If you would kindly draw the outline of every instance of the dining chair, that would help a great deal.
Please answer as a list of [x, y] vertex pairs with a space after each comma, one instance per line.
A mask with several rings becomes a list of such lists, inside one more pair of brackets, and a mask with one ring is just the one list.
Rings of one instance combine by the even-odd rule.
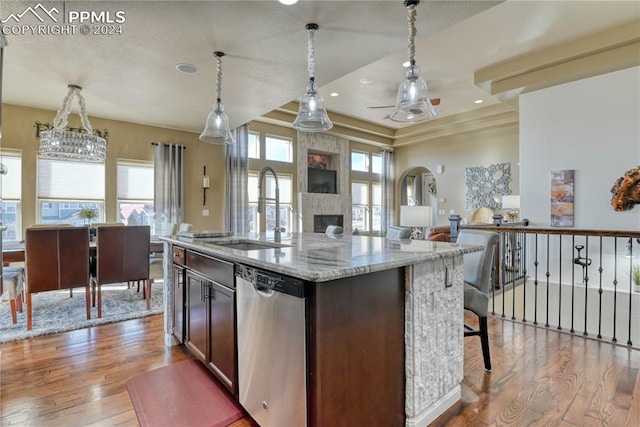
[[96, 232], [96, 253], [95, 262], [91, 270], [91, 278], [94, 297], [97, 296], [97, 303], [98, 317], [102, 317], [102, 284], [131, 282], [140, 280], [144, 281], [145, 287], [144, 297], [146, 301], [147, 309], [150, 309], [151, 286], [149, 276], [150, 225], [140, 225], [139, 226], [105, 227], [97, 227]]
[[185, 232], [191, 232], [193, 227], [192, 224], [188, 223], [181, 223], [178, 228], [178, 233]]
[[479, 330], [465, 323], [465, 329], [464, 336], [480, 336], [485, 369], [491, 372], [491, 367], [487, 321], [489, 307], [490, 291], [493, 280], [494, 255], [499, 242], [499, 233], [476, 230], [461, 230], [458, 236], [457, 243], [463, 245], [475, 245], [484, 247], [482, 251], [464, 254], [463, 274], [464, 284], [464, 309], [472, 312], [478, 316], [479, 322]]
[[386, 234], [386, 238], [392, 240], [400, 240], [409, 239], [411, 236], [412, 229], [408, 227], [392, 226], [388, 226]]
[[329, 235], [334, 234], [343, 234], [343, 227], [336, 225], [330, 225], [326, 227], [325, 234]]
[[17, 312], [22, 312], [24, 288], [24, 268], [20, 266], [4, 266], [2, 269], [2, 281], [0, 284], [0, 299], [4, 301], [8, 300], [10, 304], [12, 323], [17, 325]]
[[27, 330], [32, 330], [32, 294], [53, 290], [66, 289], [85, 286], [86, 312], [87, 319], [91, 319], [90, 306], [89, 265], [89, 228], [82, 226], [78, 227], [53, 225], [48, 227], [30, 227], [26, 229], [25, 246], [26, 295], [27, 315]]

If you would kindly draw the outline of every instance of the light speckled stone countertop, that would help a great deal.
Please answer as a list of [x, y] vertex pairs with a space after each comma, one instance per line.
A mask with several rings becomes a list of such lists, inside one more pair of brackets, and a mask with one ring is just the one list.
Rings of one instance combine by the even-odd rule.
[[276, 245], [271, 236], [267, 237], [262, 233], [258, 234], [235, 235], [227, 237], [196, 239], [173, 236], [159, 237], [164, 241], [189, 249], [213, 256], [314, 282], [322, 282], [420, 263], [437, 259], [481, 250], [480, 246], [463, 246], [451, 243], [411, 240], [393, 241], [382, 238], [356, 235], [327, 235], [323, 233], [284, 233], [279, 247], [247, 251], [229, 248], [218, 244], [248, 241], [270, 245]]

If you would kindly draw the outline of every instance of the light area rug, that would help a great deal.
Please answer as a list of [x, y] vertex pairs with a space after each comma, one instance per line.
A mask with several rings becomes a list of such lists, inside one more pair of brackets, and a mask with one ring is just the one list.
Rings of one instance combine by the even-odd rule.
[[151, 309], [147, 310], [145, 301], [142, 297], [142, 289], [137, 293], [135, 284], [129, 290], [125, 284], [102, 285], [102, 318], [97, 318], [97, 307], [91, 307], [91, 320], [86, 320], [85, 291], [83, 287], [74, 289], [72, 299], [69, 295], [69, 290], [53, 291], [44, 292], [32, 295], [33, 309], [33, 327], [31, 331], [27, 331], [26, 302], [23, 306], [23, 313], [18, 312], [18, 322], [14, 326], [11, 319], [10, 306], [8, 302], [0, 303], [0, 343], [8, 342], [61, 332], [75, 330], [110, 323], [144, 317], [163, 312], [163, 291], [162, 281], [155, 281], [152, 287], [151, 298]]

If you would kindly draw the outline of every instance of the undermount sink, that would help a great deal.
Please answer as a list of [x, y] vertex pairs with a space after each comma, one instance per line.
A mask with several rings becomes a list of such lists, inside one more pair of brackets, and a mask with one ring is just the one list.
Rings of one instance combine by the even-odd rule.
[[248, 241], [234, 241], [232, 242], [227, 242], [211, 243], [217, 246], [221, 246], [233, 249], [241, 250], [246, 251], [255, 250], [270, 249], [284, 247], [288, 245], [282, 245], [275, 243], [267, 243]]

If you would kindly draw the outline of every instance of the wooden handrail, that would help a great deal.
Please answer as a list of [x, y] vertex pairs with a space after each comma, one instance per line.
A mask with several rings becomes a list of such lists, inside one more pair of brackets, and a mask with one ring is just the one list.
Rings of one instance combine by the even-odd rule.
[[498, 226], [490, 224], [484, 225], [460, 225], [459, 229], [480, 229], [489, 231], [504, 232], [514, 232], [528, 234], [541, 234], [564, 235], [598, 236], [607, 237], [640, 238], [640, 231], [622, 230], [605, 230], [587, 229], [565, 228], [537, 227], [515, 227], [503, 224]]

